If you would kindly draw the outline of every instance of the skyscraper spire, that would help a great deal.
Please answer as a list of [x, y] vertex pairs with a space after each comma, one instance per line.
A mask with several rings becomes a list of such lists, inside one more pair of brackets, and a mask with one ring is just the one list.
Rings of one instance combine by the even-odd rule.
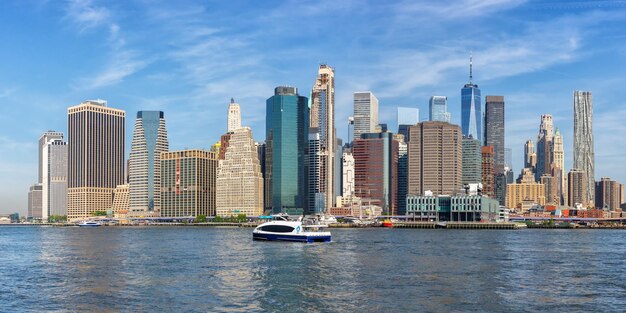
[[470, 56], [469, 71], [470, 69], [469, 74], [469, 83], [471, 86], [472, 82], [472, 53], [470, 50]]

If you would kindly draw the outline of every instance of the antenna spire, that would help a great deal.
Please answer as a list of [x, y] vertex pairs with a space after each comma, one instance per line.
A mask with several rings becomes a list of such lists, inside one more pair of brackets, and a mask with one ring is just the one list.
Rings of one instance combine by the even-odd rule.
[[470, 56], [469, 71], [470, 69], [469, 74], [469, 82], [471, 86], [472, 83], [472, 77], [473, 79], [472, 74], [472, 53], [470, 50]]

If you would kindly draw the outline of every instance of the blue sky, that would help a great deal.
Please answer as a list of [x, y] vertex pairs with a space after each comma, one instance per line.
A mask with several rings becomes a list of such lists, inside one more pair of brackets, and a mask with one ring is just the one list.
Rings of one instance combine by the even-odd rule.
[[474, 55], [474, 80], [485, 95], [504, 95], [506, 103], [506, 146], [512, 149], [515, 173], [521, 169], [523, 141], [536, 138], [541, 114], [551, 114], [564, 136], [567, 169], [572, 164], [572, 90], [593, 91], [596, 177], [608, 176], [626, 183], [624, 134], [626, 130], [626, 1], [525, 1], [521, 0], [385, 1], [318, 0], [314, 1], [86, 1], [10, 1], [0, 1], [0, 119], [0, 212], [25, 212], [28, 186], [37, 180], [37, 139], [48, 128], [66, 132], [66, 108], [87, 99], [107, 99], [110, 106], [127, 110], [127, 137], [129, 143], [136, 110], [165, 110], [171, 149], [209, 148], [226, 129], [226, 107], [232, 96], [241, 104], [243, 124], [251, 126], [256, 140], [264, 140], [265, 99], [271, 96], [276, 85], [295, 85], [304, 96], [309, 94], [319, 63], [327, 63], [336, 68], [336, 125], [340, 138], [347, 135], [346, 119], [352, 112], [352, 92], [372, 89], [380, 101], [380, 119], [396, 129], [396, 106], [419, 107], [421, 120], [427, 118], [427, 106], [430, 95], [446, 95], [454, 123], [460, 123], [460, 89], [468, 80], [468, 52]]

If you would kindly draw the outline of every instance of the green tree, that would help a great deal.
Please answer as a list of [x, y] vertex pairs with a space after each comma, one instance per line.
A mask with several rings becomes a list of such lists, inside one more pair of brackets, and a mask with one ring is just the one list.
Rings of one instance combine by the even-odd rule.
[[99, 211], [95, 211], [91, 214], [94, 216], [107, 216], [107, 212], [106, 211], [98, 210]]
[[197, 215], [195, 221], [198, 223], [203, 223], [207, 222], [207, 218], [206, 215]]

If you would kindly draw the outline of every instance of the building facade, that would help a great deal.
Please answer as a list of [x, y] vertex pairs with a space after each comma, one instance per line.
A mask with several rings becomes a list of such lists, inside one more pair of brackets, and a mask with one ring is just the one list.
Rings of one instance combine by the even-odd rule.
[[231, 101], [228, 107], [228, 117], [227, 124], [228, 122], [227, 131], [229, 133], [241, 128], [241, 115], [240, 108], [239, 104], [235, 102], [234, 98], [231, 98]]
[[557, 126], [553, 142], [553, 154], [552, 158], [553, 162], [553, 174], [556, 178], [558, 183], [558, 190], [557, 192], [560, 199], [560, 204], [566, 204], [567, 200], [567, 177], [565, 169], [564, 156], [564, 151], [563, 138]]
[[27, 218], [39, 219], [43, 219], [42, 212], [42, 184], [37, 183], [29, 187], [28, 198]]
[[495, 198], [495, 166], [494, 162], [495, 154], [493, 146], [483, 146], [481, 149], [481, 180], [483, 187], [483, 194], [491, 198]]
[[225, 158], [219, 161], [217, 176], [216, 193], [216, 215], [226, 217], [242, 214], [249, 216], [257, 216], [262, 215], [264, 210], [263, 203], [263, 180], [260, 163], [254, 142], [252, 133], [250, 127], [241, 127], [234, 130], [231, 134], [229, 144], [225, 154]]
[[354, 117], [353, 140], [360, 139], [362, 134], [367, 133], [374, 133], [378, 124], [378, 100], [372, 92], [368, 91], [364, 92], [354, 92]]
[[539, 205], [545, 205], [545, 187], [543, 184], [534, 182], [534, 177], [532, 182], [525, 182], [510, 184], [507, 185], [506, 196], [506, 207], [512, 209], [516, 208], [520, 209], [522, 207], [522, 203], [526, 202], [530, 202], [535, 203]]
[[44, 161], [44, 155], [43, 157], [44, 148], [50, 140], [63, 140], [64, 138], [63, 133], [53, 130], [45, 131], [39, 139], [39, 143], [38, 146], [39, 150], [38, 165], [38, 183], [43, 183], [43, 166], [46, 161]]
[[114, 189], [125, 182], [125, 111], [108, 107], [106, 101], [100, 100], [89, 100], [68, 109], [68, 221], [90, 218], [95, 211], [107, 211], [111, 209], [113, 193]]
[[462, 139], [462, 185], [475, 184], [482, 182], [482, 164], [481, 143], [476, 139], [466, 137]]
[[596, 208], [601, 209], [607, 208], [611, 210], [615, 210], [620, 208], [621, 204], [624, 203], [624, 185], [607, 177], [602, 177], [600, 181], [595, 182], [595, 204]]
[[526, 168], [531, 169], [533, 173], [536, 172], [537, 158], [537, 156], [535, 152], [534, 145], [532, 140], [527, 140], [524, 147], [524, 168]]
[[591, 92], [583, 91], [574, 91], [574, 151], [573, 149], [574, 158], [573, 167], [582, 171], [586, 174], [586, 182], [587, 186], [585, 190], [586, 195], [586, 199], [589, 203], [593, 203], [593, 197], [595, 196], [594, 185], [595, 180], [594, 175], [595, 160], [593, 134], [592, 126], [593, 110], [593, 101]]
[[398, 140], [398, 158], [397, 181], [397, 195], [398, 199], [397, 203], [397, 211], [398, 215], [406, 215], [406, 200], [408, 193], [408, 147], [407, 143], [402, 140]]
[[[129, 184], [122, 184], [124, 185], [119, 185], [115, 188], [113, 198], [112, 209], [112, 213], [116, 216], [127, 216], [130, 208], [130, 189]], [[147, 217], [146, 215], [141, 217]]]
[[420, 123], [410, 128], [411, 140], [408, 145], [408, 195], [424, 195], [424, 191], [431, 191], [436, 195], [454, 195], [462, 190], [462, 138], [460, 128], [456, 125], [444, 122], [428, 122]]
[[577, 169], [571, 169], [568, 175], [568, 206], [573, 207], [580, 203], [584, 208], [588, 206], [590, 201], [587, 197], [587, 176], [585, 171]]
[[161, 153], [169, 151], [169, 145], [164, 115], [163, 111], [138, 111], [136, 117], [129, 162], [129, 215], [134, 216], [158, 215], [161, 207], [161, 173], [160, 168], [161, 164], [160, 159]]
[[535, 176], [538, 182], [543, 174], [551, 174], [551, 166], [553, 162], [552, 158], [553, 156], [553, 147], [554, 131], [552, 115], [546, 114], [541, 116], [541, 121], [540, 128], [537, 140], [537, 160]]
[[464, 85], [461, 91], [461, 96], [462, 104], [461, 102], [462, 124], [462, 134], [467, 137], [471, 136], [483, 143], [482, 120], [483, 120], [481, 100], [481, 92], [477, 85], [472, 82], [472, 62], [470, 57], [470, 70], [469, 83]]
[[216, 178], [218, 162], [217, 155], [213, 152], [195, 149], [165, 152], [161, 153], [161, 217], [196, 217], [200, 215], [209, 216], [216, 216]]
[[447, 109], [447, 96], [431, 96], [429, 103], [429, 121], [438, 121], [451, 123], [451, 115]]
[[499, 215], [499, 205], [497, 200], [477, 195], [458, 195], [454, 196], [444, 195], [439, 196], [409, 196], [407, 199], [407, 215], [422, 221], [478, 222], [485, 221], [494, 221], [498, 219]]
[[266, 101], [266, 188], [266, 192], [270, 194], [270, 206], [274, 213], [284, 212], [288, 213], [299, 214], [303, 212], [305, 204], [306, 188], [305, 155], [308, 142], [309, 122], [309, 115], [308, 98], [299, 96], [295, 87], [280, 87], [275, 88], [275, 94]]
[[355, 186], [354, 177], [354, 164], [355, 160], [351, 152], [344, 152], [342, 156], [342, 172], [343, 176], [342, 185], [342, 198], [347, 199], [351, 199], [354, 195]]
[[63, 139], [62, 133], [54, 132], [52, 136], [47, 132], [40, 138], [40, 145], [43, 138], [49, 138], [47, 142], [43, 142], [43, 146], [40, 146], [41, 157], [40, 162], [40, 167], [42, 171], [41, 183], [42, 187], [42, 219], [47, 220], [49, 216], [55, 215], [58, 216], [67, 216], [67, 186], [68, 164], [68, 148], [67, 144]]
[[494, 175], [496, 175], [504, 172], [505, 162], [505, 104], [503, 96], [486, 96], [485, 113], [485, 129], [484, 146], [492, 146], [494, 151]]

